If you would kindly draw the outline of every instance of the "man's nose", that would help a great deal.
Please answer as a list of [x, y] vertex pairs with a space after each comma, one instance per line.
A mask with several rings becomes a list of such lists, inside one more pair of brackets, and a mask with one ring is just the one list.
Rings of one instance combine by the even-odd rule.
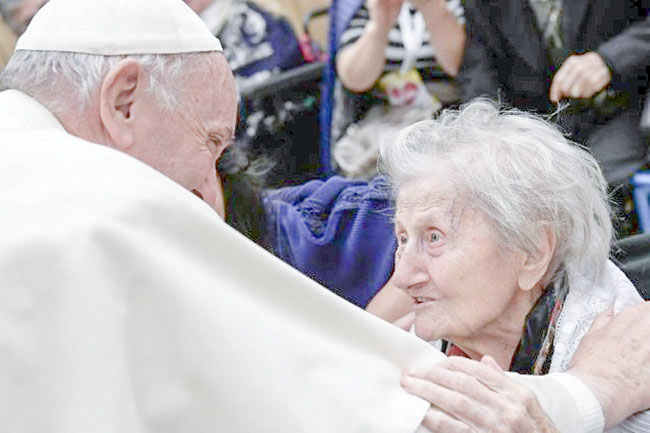
[[414, 245], [408, 245], [396, 260], [394, 273], [392, 279], [395, 286], [403, 290], [414, 289], [424, 285], [429, 282], [430, 276], [426, 264], [426, 258], [417, 249]]
[[225, 217], [223, 190], [221, 185], [221, 181], [218, 177], [216, 171], [211, 171], [209, 175], [204, 180], [197, 190], [200, 194], [203, 200], [216, 210], [219, 215], [223, 218]]

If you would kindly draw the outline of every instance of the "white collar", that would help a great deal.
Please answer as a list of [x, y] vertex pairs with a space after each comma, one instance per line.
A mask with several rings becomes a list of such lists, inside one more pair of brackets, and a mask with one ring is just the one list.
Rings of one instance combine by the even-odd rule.
[[59, 121], [47, 108], [34, 98], [27, 94], [17, 90], [10, 89], [0, 92], [0, 132], [5, 133], [15, 131], [28, 129], [32, 131], [36, 130], [53, 129], [64, 130], [63, 126]]

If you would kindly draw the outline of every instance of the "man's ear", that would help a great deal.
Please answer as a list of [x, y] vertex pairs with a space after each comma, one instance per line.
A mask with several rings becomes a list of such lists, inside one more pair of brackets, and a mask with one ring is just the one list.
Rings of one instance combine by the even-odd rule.
[[538, 231], [537, 241], [535, 251], [531, 254], [529, 253], [523, 254], [522, 264], [518, 278], [519, 288], [526, 291], [532, 290], [541, 282], [548, 270], [551, 261], [554, 255], [556, 241], [556, 237], [553, 231], [547, 226], [542, 226]]
[[100, 119], [114, 146], [123, 150], [130, 148], [135, 140], [135, 134], [132, 108], [135, 101], [144, 86], [144, 74], [141, 67], [135, 60], [126, 59], [113, 66], [104, 79], [100, 90], [99, 101]]

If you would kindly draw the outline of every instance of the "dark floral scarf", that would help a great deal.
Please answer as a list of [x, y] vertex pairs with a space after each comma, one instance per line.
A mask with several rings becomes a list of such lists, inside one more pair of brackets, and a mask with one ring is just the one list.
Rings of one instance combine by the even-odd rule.
[[561, 284], [556, 288], [549, 286], [539, 298], [529, 313], [526, 318], [521, 339], [516, 349], [511, 362], [510, 371], [522, 374], [542, 375], [549, 373], [554, 347], [554, 339], [556, 332], [558, 319], [568, 292], [566, 284]]

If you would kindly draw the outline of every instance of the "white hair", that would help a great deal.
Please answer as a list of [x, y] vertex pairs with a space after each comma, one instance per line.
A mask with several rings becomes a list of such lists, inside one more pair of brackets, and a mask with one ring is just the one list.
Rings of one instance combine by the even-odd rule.
[[160, 106], [169, 111], [176, 109], [179, 101], [179, 95], [183, 88], [182, 79], [189, 69], [195, 66], [205, 53], [157, 55], [106, 56], [69, 52], [19, 50], [15, 52], [0, 74], [0, 88], [19, 90], [32, 96], [56, 114], [74, 109], [80, 111], [86, 109], [100, 87], [104, 78], [110, 69], [120, 61], [127, 58], [134, 59], [142, 66], [148, 77], [148, 91], [155, 96]]
[[536, 116], [513, 109], [507, 110], [485, 99], [478, 99], [455, 110], [445, 110], [437, 119], [420, 122], [403, 130], [380, 146], [380, 170], [387, 175], [395, 195], [406, 182], [432, 175], [441, 163], [451, 168], [451, 182], [468, 204], [485, 215], [496, 240], [506, 251], [516, 247], [531, 254], [535, 252], [538, 233], [541, 228], [548, 228], [556, 235], [556, 249], [543, 284], [565, 280], [571, 290], [585, 290], [602, 280], [608, 259], [613, 233], [605, 179], [597, 162], [585, 149], [570, 141], [552, 124]]

